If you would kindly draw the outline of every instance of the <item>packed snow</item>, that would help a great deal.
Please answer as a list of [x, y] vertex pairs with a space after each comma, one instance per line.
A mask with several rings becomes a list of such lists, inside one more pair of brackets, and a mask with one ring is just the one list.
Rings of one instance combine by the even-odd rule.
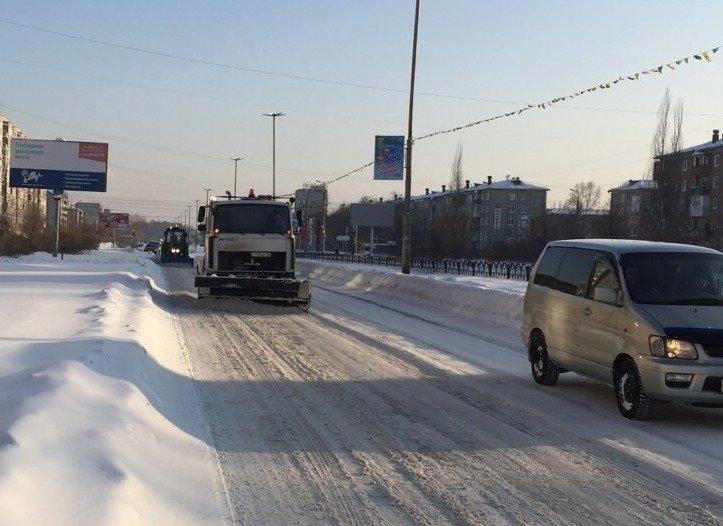
[[299, 270], [307, 274], [313, 283], [319, 282], [358, 292], [362, 291], [411, 301], [416, 303], [426, 302], [436, 311], [499, 324], [518, 329], [522, 319], [522, 303], [527, 283], [522, 281], [499, 278], [463, 275], [418, 273], [402, 275], [397, 268], [312, 260], [299, 260]]
[[157, 305], [156, 297], [162, 301], [165, 281], [162, 270], [143, 253], [103, 250], [56, 258], [44, 253], [17, 258], [0, 258], [0, 338], [0, 515], [2, 524], [176, 524], [223, 523], [229, 510], [195, 386], [190, 378], [172, 316]]

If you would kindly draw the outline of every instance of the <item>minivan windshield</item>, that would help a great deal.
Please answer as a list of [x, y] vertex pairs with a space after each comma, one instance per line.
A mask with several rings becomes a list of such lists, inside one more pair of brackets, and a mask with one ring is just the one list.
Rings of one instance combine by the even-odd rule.
[[629, 293], [633, 301], [640, 304], [685, 305], [723, 305], [723, 254], [717, 254], [673, 252], [656, 252], [652, 253], [633, 253], [623, 254], [620, 258]]
[[288, 207], [280, 205], [264, 204], [245, 204], [226, 204], [217, 206], [214, 215], [214, 228], [223, 233], [248, 233], [271, 234], [285, 234], [290, 228], [290, 216]]

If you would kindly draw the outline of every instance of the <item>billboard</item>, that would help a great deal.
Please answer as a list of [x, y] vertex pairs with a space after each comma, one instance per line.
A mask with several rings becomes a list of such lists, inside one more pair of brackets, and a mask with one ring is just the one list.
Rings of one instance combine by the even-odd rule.
[[351, 226], [374, 227], [390, 227], [394, 226], [395, 210], [394, 204], [389, 203], [354, 203], [350, 204], [350, 222]]
[[99, 228], [127, 228], [129, 225], [129, 214], [127, 213], [101, 212], [99, 216], [99, 220], [98, 224]]
[[10, 186], [20, 188], [40, 188], [61, 191], [66, 190], [100, 192], [106, 192], [107, 177], [108, 143], [24, 139], [13, 138], [11, 142], [10, 177]]
[[382, 136], [376, 135], [375, 140], [374, 163], [374, 180], [403, 180], [404, 153], [404, 136]]

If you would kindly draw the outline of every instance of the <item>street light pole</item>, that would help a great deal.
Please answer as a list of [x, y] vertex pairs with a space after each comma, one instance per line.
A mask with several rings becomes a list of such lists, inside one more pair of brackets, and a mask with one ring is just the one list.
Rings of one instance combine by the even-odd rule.
[[240, 157], [236, 157], [230, 159], [234, 161], [234, 189], [233, 196], [236, 197], [237, 195], [237, 170], [238, 162], [244, 159]]
[[405, 194], [404, 203], [403, 226], [402, 255], [402, 274], [409, 274], [411, 269], [411, 188], [412, 166], [412, 155], [413, 109], [417, 46], [420, 0], [416, 0], [415, 5], [415, 12], [411, 66], [408, 119], [405, 182]]
[[272, 118], [272, 197], [276, 197], [275, 185], [276, 187], [276, 176], [275, 171], [276, 163], [275, 142], [276, 144], [275, 135], [275, 122], [277, 117], [284, 116], [285, 114], [281, 112], [274, 113], [265, 113], [262, 115], [267, 116]]
[[209, 204], [209, 194], [211, 190], [210, 188], [205, 188], [204, 190], [206, 193], [206, 206], [210, 205]]

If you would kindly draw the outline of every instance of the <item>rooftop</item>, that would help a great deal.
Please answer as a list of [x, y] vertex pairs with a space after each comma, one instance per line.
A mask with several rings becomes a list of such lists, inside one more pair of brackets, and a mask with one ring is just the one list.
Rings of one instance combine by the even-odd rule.
[[611, 189], [608, 191], [626, 191], [633, 190], [654, 189], [658, 188], [657, 182], [653, 180], [649, 180], [645, 179], [641, 180], [636, 180], [630, 179], [621, 185], [617, 187]]
[[458, 190], [453, 190], [447, 189], [445, 184], [442, 191], [429, 190], [429, 193], [427, 193], [410, 197], [413, 200], [419, 200], [439, 197], [442, 195], [451, 195], [457, 192], [469, 192], [489, 190], [526, 190], [549, 191], [549, 188], [526, 182], [517, 177], [496, 181], [491, 181], [491, 177], [488, 177], [488, 181], [481, 183], [472, 183]]
[[675, 152], [657, 156], [657, 158], [662, 158], [682, 154], [694, 154], [698, 152], [703, 153], [707, 150], [723, 147], [723, 140], [720, 136], [719, 130], [713, 130], [712, 140], [709, 142], [686, 148]]

